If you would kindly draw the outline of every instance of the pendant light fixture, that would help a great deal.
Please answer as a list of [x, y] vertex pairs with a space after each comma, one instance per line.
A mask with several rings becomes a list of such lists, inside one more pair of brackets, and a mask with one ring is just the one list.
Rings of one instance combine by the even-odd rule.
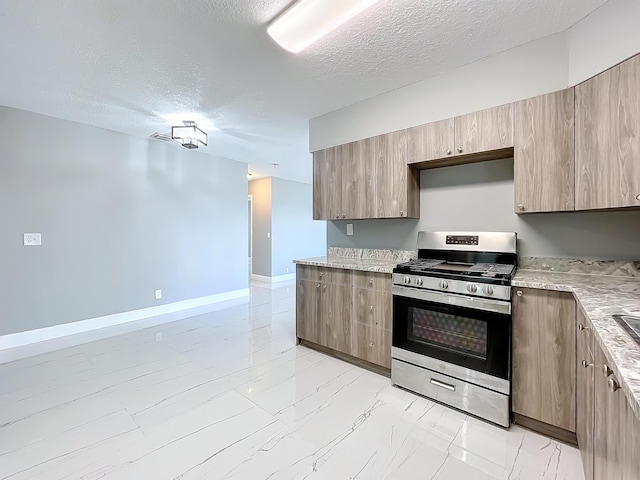
[[298, 0], [272, 23], [267, 30], [270, 36], [283, 48], [293, 53], [297, 53], [329, 33], [380, 0]]
[[184, 125], [182, 126], [172, 126], [171, 138], [179, 143], [184, 147], [190, 149], [196, 149], [200, 147], [207, 146], [208, 142], [208, 135], [197, 126], [196, 122], [192, 121], [183, 121]]

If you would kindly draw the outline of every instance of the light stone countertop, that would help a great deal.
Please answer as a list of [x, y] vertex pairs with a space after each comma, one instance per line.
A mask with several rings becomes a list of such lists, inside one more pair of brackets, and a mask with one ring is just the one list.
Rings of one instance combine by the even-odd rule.
[[315, 257], [297, 260], [293, 260], [295, 264], [337, 268], [343, 269], [376, 272], [387, 273], [391, 274], [394, 267], [398, 264], [398, 260], [386, 259], [356, 258], [335, 257]]
[[512, 281], [512, 287], [520, 287], [572, 292], [593, 325], [596, 340], [602, 349], [622, 388], [637, 416], [640, 417], [640, 348], [621, 326], [613, 320], [612, 315], [616, 314], [640, 316], [640, 278], [585, 274], [555, 273], [527, 270], [518, 270]]

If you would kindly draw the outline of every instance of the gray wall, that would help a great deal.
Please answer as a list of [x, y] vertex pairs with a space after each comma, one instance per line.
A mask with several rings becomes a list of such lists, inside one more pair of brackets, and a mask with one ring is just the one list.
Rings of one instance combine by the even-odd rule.
[[[246, 288], [247, 216], [247, 195], [246, 164], [214, 157], [155, 140], [140, 139], [105, 130], [0, 106], [0, 203], [3, 212], [0, 227], [0, 334], [7, 334]], [[41, 232], [43, 245], [39, 247], [22, 247], [22, 234], [26, 232]], [[163, 298], [157, 302], [154, 298], [154, 289], [163, 289]]]
[[257, 275], [266, 276], [271, 276], [271, 246], [272, 242], [270, 237], [271, 231], [272, 216], [271, 193], [271, 178], [264, 178], [255, 180], [249, 182], [249, 192], [252, 196], [253, 212], [253, 229], [252, 233], [253, 241], [252, 264], [252, 273]]
[[286, 180], [273, 177], [272, 185], [272, 276], [286, 275], [295, 271], [293, 260], [307, 257], [322, 256], [326, 255], [326, 240], [327, 234], [326, 221], [312, 221], [312, 185]]
[[[421, 216], [420, 220], [377, 220], [328, 222], [328, 245], [339, 247], [414, 249], [418, 230], [456, 230], [517, 231], [519, 240], [519, 254], [525, 256], [585, 257], [603, 259], [640, 260], [640, 210], [612, 212], [582, 212], [518, 215], [514, 213], [513, 161], [508, 159], [422, 171], [420, 196]], [[354, 223], [354, 236], [346, 236], [346, 223]]]

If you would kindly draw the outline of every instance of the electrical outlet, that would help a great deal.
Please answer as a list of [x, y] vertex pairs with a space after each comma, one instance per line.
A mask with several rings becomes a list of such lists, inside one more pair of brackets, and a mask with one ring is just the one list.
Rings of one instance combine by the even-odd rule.
[[155, 290], [155, 299], [157, 300], [162, 298], [162, 290], [158, 289], [159, 290]]
[[289, 269], [288, 266], [286, 269], [286, 273], [289, 273]]
[[156, 342], [161, 342], [163, 338], [163, 333], [161, 332], [157, 332], [156, 335]]
[[354, 224], [347, 224], [346, 227], [346, 232], [348, 236], [352, 236], [354, 234], [353, 225]]
[[23, 236], [23, 245], [26, 246], [40, 246], [41, 244], [41, 233], [24, 233]]

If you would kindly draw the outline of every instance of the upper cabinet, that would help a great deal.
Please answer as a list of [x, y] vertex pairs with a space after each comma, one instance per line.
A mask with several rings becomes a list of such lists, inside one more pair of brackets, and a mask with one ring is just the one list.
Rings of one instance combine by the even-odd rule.
[[513, 129], [513, 104], [508, 104], [452, 118], [407, 129], [408, 145], [408, 163], [417, 165], [421, 168], [432, 168], [441, 166], [466, 163], [484, 160], [491, 158], [503, 158], [511, 156], [514, 144]]
[[455, 118], [455, 155], [476, 154], [511, 148], [514, 146], [513, 124], [513, 104], [508, 104], [460, 116]]
[[440, 159], [444, 157], [453, 156], [454, 152], [455, 136], [454, 119], [451, 118], [414, 127], [407, 130], [408, 144], [408, 156], [407, 163], [412, 164]]
[[407, 146], [406, 129], [375, 137], [376, 151], [376, 213], [375, 218], [419, 217], [419, 181], [418, 172], [408, 167], [406, 161], [406, 150]]
[[574, 93], [572, 88], [520, 101], [515, 104], [514, 171], [515, 213], [523, 213], [567, 211], [574, 211]]
[[640, 80], [640, 56], [636, 56], [598, 75], [575, 87], [576, 117], [575, 188], [575, 210], [601, 209], [640, 206], [640, 91], [638, 87]]
[[382, 218], [419, 218], [419, 180], [418, 173], [407, 166], [407, 146], [406, 131], [402, 130], [314, 152], [313, 210], [315, 219], [324, 220]]

